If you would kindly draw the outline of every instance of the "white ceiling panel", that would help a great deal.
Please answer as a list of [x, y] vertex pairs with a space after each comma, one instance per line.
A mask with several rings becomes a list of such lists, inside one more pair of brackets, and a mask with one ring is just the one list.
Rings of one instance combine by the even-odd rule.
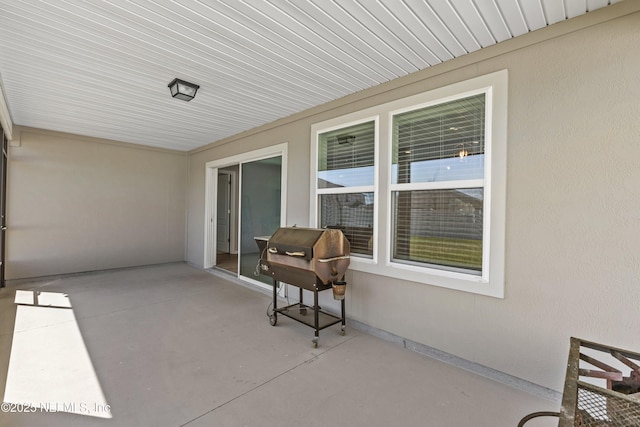
[[531, 0], [529, 1], [524, 1], [519, 4], [522, 10], [524, 18], [529, 29], [537, 29], [546, 26], [546, 22], [543, 8], [541, 0]]
[[546, 22], [551, 25], [564, 20], [567, 19], [567, 16], [565, 8], [564, 3], [556, 0], [542, 0], [542, 6], [545, 14]]
[[479, 17], [474, 6], [468, 2], [461, 10], [458, 10], [452, 1], [446, 0], [434, 0], [429, 3], [434, 12], [443, 22], [451, 36], [462, 48], [462, 54], [471, 52], [479, 49], [482, 47], [466, 23], [462, 14], [466, 9], [477, 17]]
[[[509, 29], [509, 33], [513, 36], [517, 36], [525, 34], [529, 31], [520, 6], [520, 2], [514, 2], [510, 0], [496, 0], [496, 4], [500, 11], [500, 15], [504, 17], [505, 24]], [[528, 0], [530, 2], [536, 0]]]
[[498, 43], [509, 39], [513, 37], [506, 22], [506, 17], [501, 12], [495, 0], [475, 0], [479, 12], [483, 20], [491, 32], [493, 37]]
[[584, 14], [587, 10], [587, 0], [577, 0], [573, 1], [565, 2], [565, 6], [567, 18], [572, 18]]
[[[514, 37], [609, 5], [617, 0], [207, 0], [0, 0], [0, 76], [14, 124], [186, 151], [437, 64]], [[176, 77], [201, 85], [193, 102], [171, 99], [167, 84]]]
[[444, 51], [437, 49], [436, 52], [438, 57], [441, 62], [448, 60], [467, 53], [462, 45], [451, 29], [449, 29], [438, 12], [445, 13], [442, 2], [435, 1], [433, 4], [425, 2], [413, 2], [411, 5], [412, 12], [421, 22], [423, 28], [421, 32], [434, 36], [435, 42], [431, 42], [434, 47], [442, 47]]
[[481, 47], [485, 47], [490, 46], [496, 43], [496, 39], [491, 32], [486, 22], [483, 18], [474, 0], [449, 0], [448, 3], [450, 3], [464, 24], [470, 31], [473, 36], [478, 42]]

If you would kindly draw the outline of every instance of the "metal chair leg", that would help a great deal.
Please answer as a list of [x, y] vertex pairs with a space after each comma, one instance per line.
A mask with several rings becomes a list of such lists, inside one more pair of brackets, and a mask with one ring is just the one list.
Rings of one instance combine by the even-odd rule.
[[535, 412], [528, 415], [521, 419], [517, 427], [523, 427], [525, 423], [534, 418], [546, 416], [552, 416], [559, 417], [561, 413], [557, 412], [541, 411], [539, 412]]

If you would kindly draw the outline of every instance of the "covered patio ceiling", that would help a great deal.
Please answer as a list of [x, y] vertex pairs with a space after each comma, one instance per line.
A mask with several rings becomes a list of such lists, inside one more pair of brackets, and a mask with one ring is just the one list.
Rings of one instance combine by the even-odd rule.
[[[452, 59], [621, 1], [617, 0], [231, 0], [204, 1], [188, 0], [36, 0], [30, 1], [0, 0], [0, 77], [13, 124], [172, 149], [188, 151], [238, 133]], [[194, 100], [187, 102], [171, 98], [167, 84], [177, 77], [201, 86]]]

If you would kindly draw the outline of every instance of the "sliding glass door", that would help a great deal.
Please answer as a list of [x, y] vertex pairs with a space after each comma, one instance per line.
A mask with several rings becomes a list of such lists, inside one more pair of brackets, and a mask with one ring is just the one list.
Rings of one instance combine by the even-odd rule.
[[260, 253], [254, 237], [270, 236], [280, 227], [281, 221], [282, 166], [282, 156], [277, 156], [241, 164], [240, 217], [240, 276], [269, 284], [273, 283], [270, 277], [258, 274], [257, 267]]

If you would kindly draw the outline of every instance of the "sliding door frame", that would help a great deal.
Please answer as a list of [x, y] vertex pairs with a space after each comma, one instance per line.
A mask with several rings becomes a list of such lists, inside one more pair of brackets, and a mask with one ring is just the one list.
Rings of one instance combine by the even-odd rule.
[[7, 223], [6, 218], [7, 196], [7, 179], [8, 157], [8, 140], [4, 130], [0, 129], [2, 136], [2, 149], [0, 161], [0, 288], [5, 286], [6, 249], [6, 235]]
[[[216, 263], [216, 235], [217, 213], [216, 207], [217, 195], [217, 178], [219, 169], [232, 166], [239, 165], [241, 170], [242, 164], [279, 156], [282, 158], [281, 177], [281, 198], [280, 225], [285, 227], [286, 223], [287, 179], [287, 164], [288, 142], [276, 145], [209, 162], [205, 166], [205, 193], [204, 256], [203, 265], [204, 269], [212, 268]], [[240, 275], [239, 270], [236, 277], [264, 287], [262, 282], [252, 280]], [[241, 201], [235, 219], [239, 225], [242, 211]], [[235, 241], [240, 242], [241, 233], [240, 226], [238, 226], [238, 233]], [[240, 181], [240, 186], [244, 185]]]

